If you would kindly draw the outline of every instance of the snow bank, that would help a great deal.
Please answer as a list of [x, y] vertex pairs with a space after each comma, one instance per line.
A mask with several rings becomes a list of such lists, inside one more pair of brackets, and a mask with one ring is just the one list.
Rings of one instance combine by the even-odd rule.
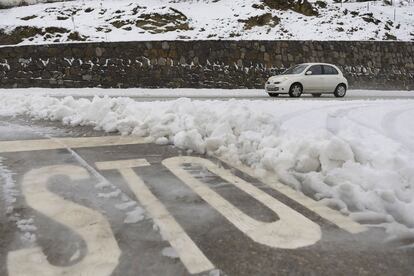
[[36, 118], [60, 121], [67, 125], [89, 125], [107, 132], [119, 132], [125, 135], [145, 136], [149, 140], [162, 144], [169, 143], [186, 150], [209, 154], [219, 155], [234, 162], [241, 162], [254, 168], [259, 172], [264, 170], [276, 173], [282, 182], [346, 214], [350, 214], [355, 220], [385, 228], [392, 238], [414, 237], [414, 142], [414, 126], [411, 119], [414, 114], [414, 100], [342, 101], [285, 101], [255, 101], [241, 100], [219, 101], [194, 101], [184, 98], [172, 101], [146, 102], [136, 102], [129, 98], [96, 97], [91, 100], [66, 97], [62, 99], [40, 96], [18, 96], [6, 95], [0, 103], [0, 115], [12, 115], [25, 114]]

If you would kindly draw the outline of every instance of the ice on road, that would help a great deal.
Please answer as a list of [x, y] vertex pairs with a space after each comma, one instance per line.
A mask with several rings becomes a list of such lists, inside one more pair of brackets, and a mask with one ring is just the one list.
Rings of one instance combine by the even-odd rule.
[[168, 101], [138, 102], [130, 98], [95, 97], [91, 99], [67, 97], [61, 98], [30, 94], [26, 95], [4, 93], [0, 105], [0, 116], [26, 115], [40, 119], [61, 121], [65, 125], [89, 125], [107, 132], [119, 132], [125, 135], [145, 136], [150, 141], [162, 144], [168, 143], [189, 151], [220, 156], [236, 163], [241, 162], [254, 168], [258, 174], [268, 171], [276, 173], [280, 181], [350, 216], [359, 222], [384, 227], [390, 238], [414, 238], [414, 124], [412, 120], [414, 113], [414, 99], [360, 100], [349, 101], [337, 100], [326, 101], [318, 100], [278, 100], [274, 101], [233, 99], [228, 101], [212, 100], [201, 101], [184, 98]]

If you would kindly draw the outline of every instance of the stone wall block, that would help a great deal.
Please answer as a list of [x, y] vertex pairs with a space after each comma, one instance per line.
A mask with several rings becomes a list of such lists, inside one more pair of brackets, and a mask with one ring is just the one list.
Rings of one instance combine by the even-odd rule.
[[414, 44], [409, 42], [346, 41], [176, 41], [147, 41], [149, 42], [84, 43], [7, 47], [0, 48], [0, 87], [28, 87], [32, 86], [53, 87], [155, 87], [262, 88], [265, 80], [270, 76], [291, 65], [304, 62], [327, 62], [336, 64], [344, 69], [352, 87], [363, 88], [414, 89]]

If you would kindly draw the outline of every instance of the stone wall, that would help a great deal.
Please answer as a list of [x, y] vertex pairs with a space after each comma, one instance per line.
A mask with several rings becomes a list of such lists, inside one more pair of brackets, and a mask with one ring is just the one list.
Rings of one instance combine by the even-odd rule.
[[382, 42], [368, 41], [364, 42], [324, 41], [155, 41], [149, 42], [85, 43], [8, 47], [0, 48], [0, 87], [169, 87], [222, 88], [262, 88], [267, 78], [296, 63], [309, 62], [325, 62], [337, 64], [347, 77], [352, 88], [414, 89], [414, 43], [406, 42]]

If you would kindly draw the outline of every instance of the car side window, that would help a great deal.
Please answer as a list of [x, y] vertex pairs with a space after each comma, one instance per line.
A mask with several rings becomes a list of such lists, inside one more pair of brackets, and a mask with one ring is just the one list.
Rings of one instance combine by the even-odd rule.
[[334, 67], [326, 65], [323, 65], [324, 73], [324, 74], [331, 75], [337, 75], [338, 73], [338, 72]]
[[312, 75], [322, 75], [322, 66], [320, 65], [314, 65], [310, 67], [307, 72], [311, 71], [312, 73]]

